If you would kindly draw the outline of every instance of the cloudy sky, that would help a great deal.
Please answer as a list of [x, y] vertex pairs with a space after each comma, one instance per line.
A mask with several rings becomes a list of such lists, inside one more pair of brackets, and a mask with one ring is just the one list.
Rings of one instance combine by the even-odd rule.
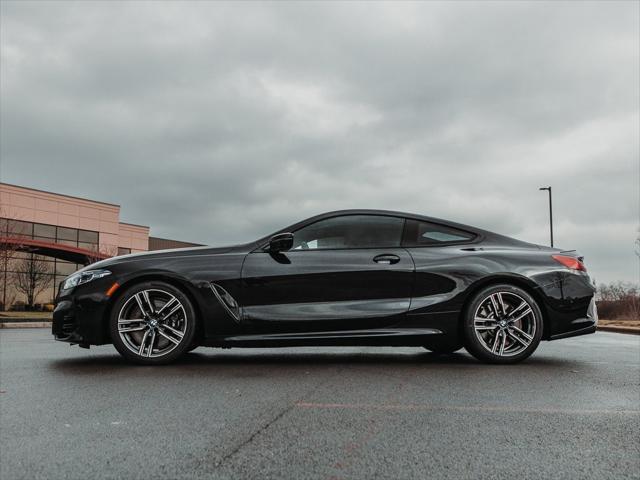
[[471, 224], [537, 243], [548, 243], [547, 196], [537, 187], [553, 185], [556, 245], [580, 249], [597, 281], [639, 281], [639, 263], [633, 251], [639, 220], [640, 2], [510, 2], [340, 3], [76, 2], [17, 2], [1, 1], [1, 144], [0, 177], [1, 181], [121, 204], [123, 221], [151, 225], [153, 235], [218, 245], [230, 242], [247, 241], [313, 214], [340, 208], [381, 208], [411, 211]]

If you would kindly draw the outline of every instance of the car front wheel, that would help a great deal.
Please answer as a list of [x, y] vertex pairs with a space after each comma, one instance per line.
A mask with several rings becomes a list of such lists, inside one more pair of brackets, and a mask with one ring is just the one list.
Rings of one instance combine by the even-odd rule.
[[186, 352], [193, 344], [196, 327], [195, 313], [190, 301], [178, 288], [166, 283], [153, 281], [138, 284], [131, 287], [117, 300], [112, 309], [110, 321], [110, 330], [113, 343], [119, 353], [132, 362], [143, 364], [163, 364], [172, 362]]
[[523, 289], [510, 285], [494, 285], [481, 291], [472, 299], [465, 312], [464, 329], [465, 348], [479, 360], [491, 363], [507, 364], [516, 363], [525, 359], [533, 353], [539, 344], [543, 333], [543, 321], [541, 311], [536, 301]]

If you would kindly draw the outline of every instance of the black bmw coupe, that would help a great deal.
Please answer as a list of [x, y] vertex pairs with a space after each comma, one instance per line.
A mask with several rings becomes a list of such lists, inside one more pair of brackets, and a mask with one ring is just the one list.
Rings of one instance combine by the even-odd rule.
[[421, 346], [436, 353], [451, 353], [463, 347], [481, 361], [506, 364], [520, 361], [532, 354], [541, 340], [553, 340], [595, 332], [597, 321], [593, 286], [580, 256], [568, 251], [531, 244], [477, 228], [414, 214], [374, 210], [350, 210], [327, 213], [304, 220], [256, 241], [242, 245], [219, 248], [201, 247], [120, 256], [92, 264], [68, 277], [60, 286], [53, 318], [53, 333], [56, 339], [85, 347], [110, 343], [128, 360], [144, 364], [167, 364], [196, 347], [373, 346]]

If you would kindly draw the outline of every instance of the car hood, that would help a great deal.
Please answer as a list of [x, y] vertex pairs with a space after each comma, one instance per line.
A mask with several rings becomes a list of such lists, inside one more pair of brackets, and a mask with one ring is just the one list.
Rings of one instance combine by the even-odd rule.
[[142, 252], [108, 258], [86, 266], [78, 271], [79, 272], [104, 268], [125, 263], [156, 259], [208, 255], [222, 255], [232, 253], [238, 253], [249, 252], [256, 246], [253, 243], [247, 244], [218, 247], [194, 247], [173, 249], [159, 250], [147, 252]]

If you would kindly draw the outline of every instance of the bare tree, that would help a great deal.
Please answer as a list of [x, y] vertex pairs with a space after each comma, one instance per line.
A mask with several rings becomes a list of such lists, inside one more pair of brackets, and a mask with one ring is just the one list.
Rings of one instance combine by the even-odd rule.
[[635, 253], [638, 258], [638, 280], [640, 283], [640, 225], [638, 228], [638, 233], [635, 242]]
[[0, 207], [0, 287], [2, 290], [2, 296], [0, 297], [1, 307], [6, 310], [11, 303], [7, 297], [8, 268], [10, 263], [22, 246], [20, 243], [21, 233], [18, 229], [15, 222], [11, 221], [6, 213], [5, 209]]
[[111, 248], [103, 246], [96, 245], [88, 250], [92, 253], [86, 255], [86, 261], [85, 265], [88, 265], [97, 262], [106, 258], [112, 257], [117, 255], [117, 247], [113, 247]]
[[640, 320], [640, 287], [633, 283], [617, 281], [606, 284], [600, 284], [598, 291], [598, 308], [600, 316], [607, 319], [619, 319]]
[[32, 309], [34, 308], [35, 300], [39, 294], [48, 288], [51, 284], [53, 276], [50, 267], [50, 263], [45, 261], [36, 255], [31, 254], [26, 258], [19, 262], [17, 268], [17, 273], [14, 274], [15, 288], [27, 297], [27, 306]]

